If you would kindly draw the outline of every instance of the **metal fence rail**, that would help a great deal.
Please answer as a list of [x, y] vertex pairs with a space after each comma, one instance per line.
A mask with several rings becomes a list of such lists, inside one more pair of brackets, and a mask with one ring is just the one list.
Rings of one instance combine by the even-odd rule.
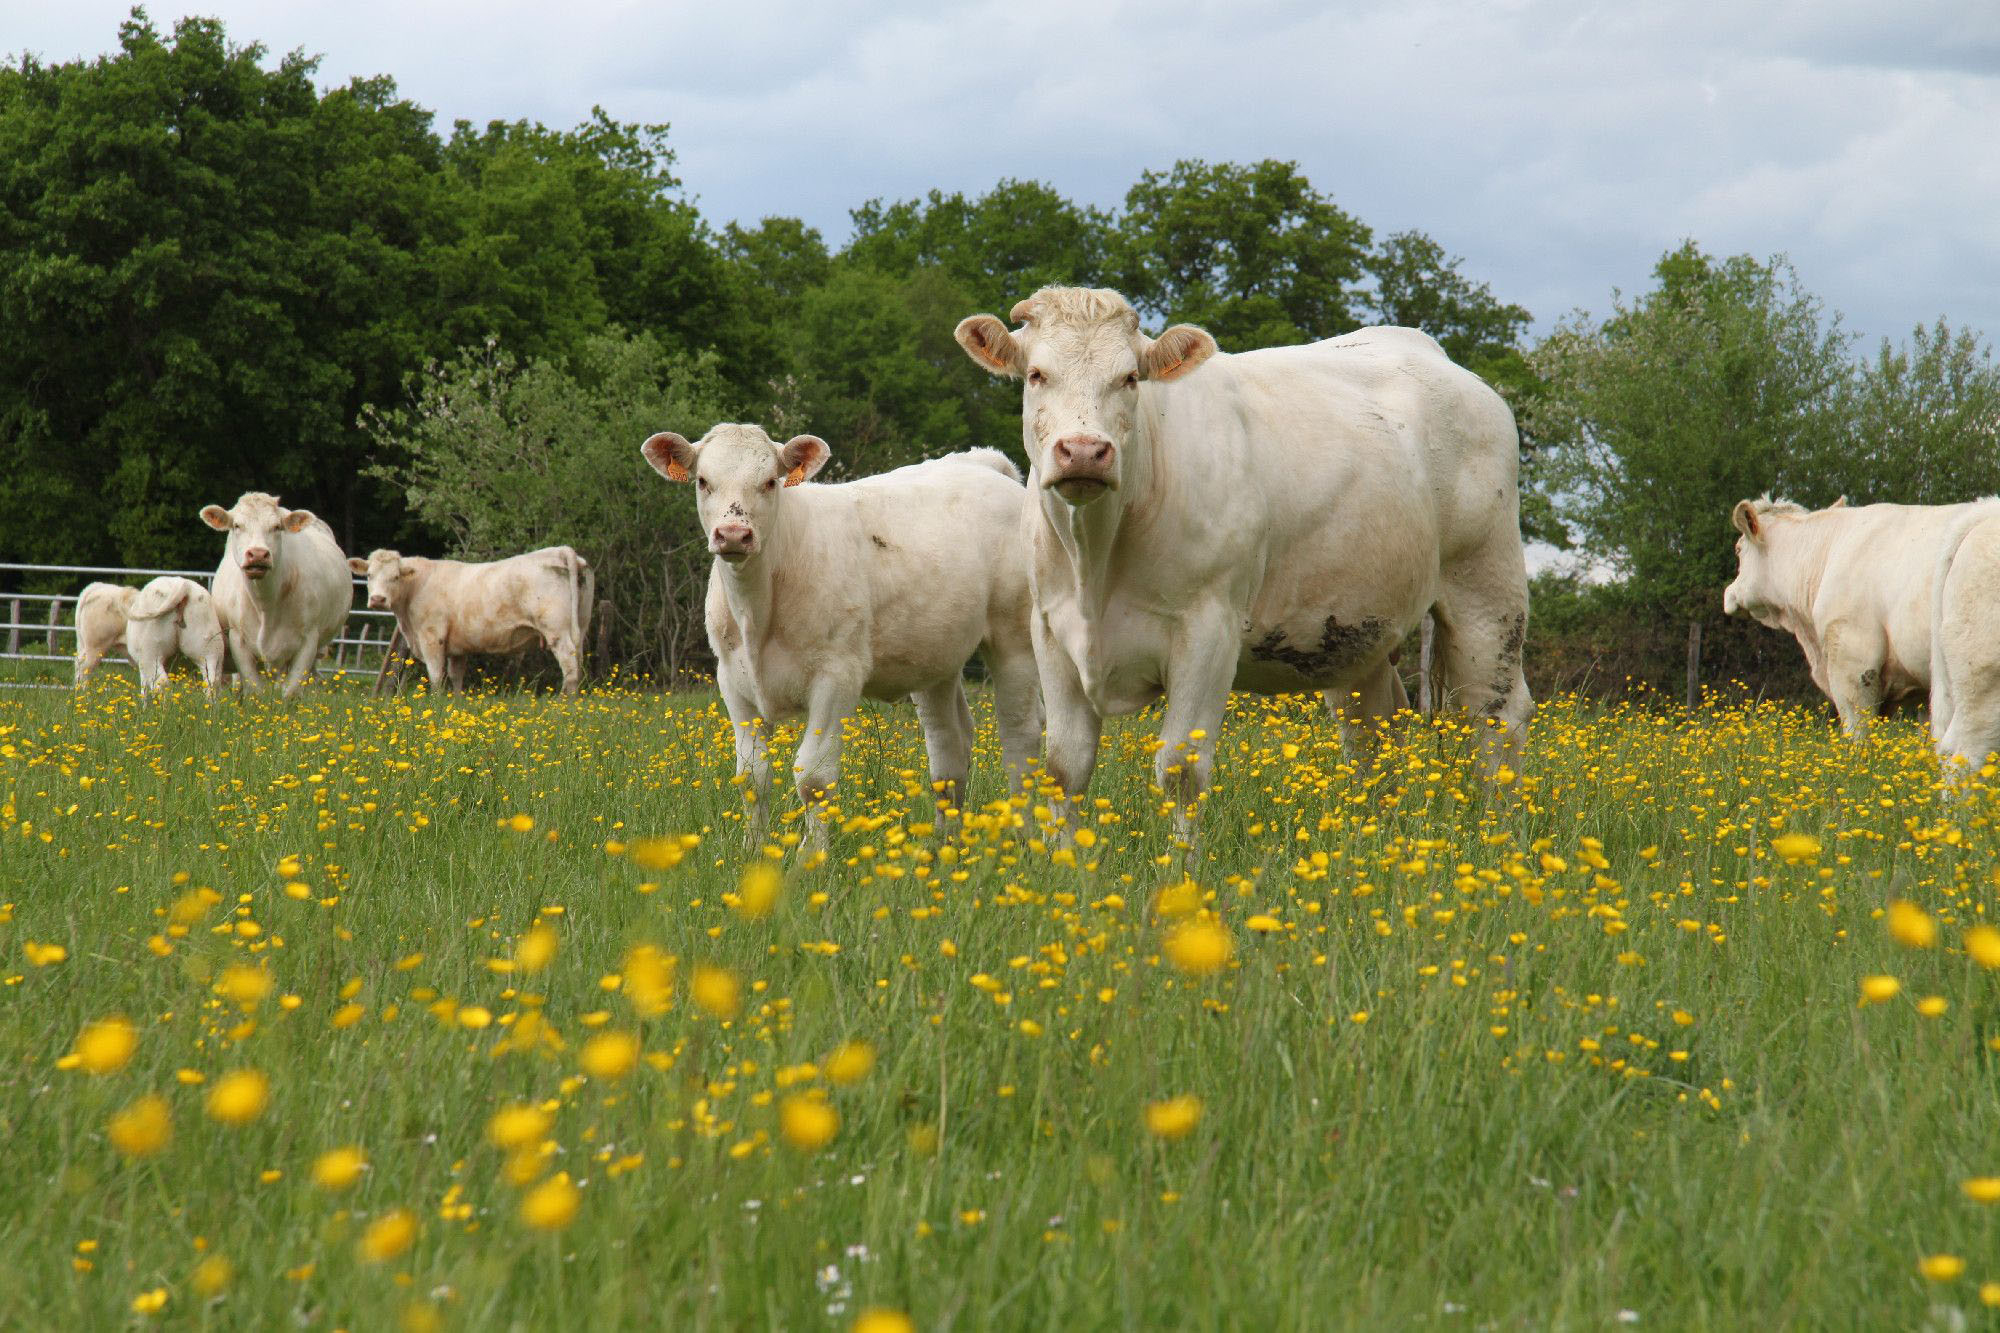
[[[0, 577], [14, 575], [9, 581], [52, 580], [74, 584], [74, 591], [52, 593], [0, 592], [0, 610], [6, 614], [0, 625], [0, 659], [44, 663], [73, 659], [75, 651], [74, 609], [85, 582], [96, 581], [138, 584], [163, 575], [185, 577], [211, 587], [215, 570], [200, 571], [88, 566], [0, 563]], [[330, 644], [331, 654], [315, 665], [318, 672], [380, 668], [395, 632], [394, 613], [352, 606], [344, 631]], [[33, 682], [0, 680], [0, 688], [32, 686]], [[129, 658], [108, 655], [103, 661], [129, 663]], [[365, 598], [366, 579], [352, 579]], [[22, 651], [40, 639], [42, 651]]]

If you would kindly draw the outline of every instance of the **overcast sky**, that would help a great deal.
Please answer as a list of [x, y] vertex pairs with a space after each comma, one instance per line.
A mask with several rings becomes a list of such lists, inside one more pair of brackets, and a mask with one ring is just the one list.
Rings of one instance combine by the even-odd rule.
[[[980, 192], [1005, 176], [1043, 179], [1076, 200], [1114, 206], [1139, 172], [1184, 158], [1297, 160], [1314, 184], [1379, 232], [1419, 227], [1465, 260], [1465, 272], [1534, 312], [1540, 330], [1571, 309], [1606, 310], [1612, 289], [1643, 290], [1657, 255], [1688, 236], [1715, 253], [1788, 254], [1805, 284], [1871, 343], [1942, 315], [2000, 337], [2000, 10], [1994, 0], [1621, 0], [1413, 0], [1355, 3], [1014, 0], [1007, 2], [789, 0], [352, 0], [307, 5], [265, 0], [159, 1], [150, 12], [164, 30], [184, 12], [221, 16], [234, 40], [322, 55], [322, 83], [385, 72], [440, 121], [527, 118], [567, 127], [601, 103], [616, 119], [670, 122], [684, 182], [712, 222], [796, 214], [841, 241], [854, 203], [939, 189]], [[127, 4], [113, 0], [0, 0], [0, 49], [60, 61], [112, 51]]]

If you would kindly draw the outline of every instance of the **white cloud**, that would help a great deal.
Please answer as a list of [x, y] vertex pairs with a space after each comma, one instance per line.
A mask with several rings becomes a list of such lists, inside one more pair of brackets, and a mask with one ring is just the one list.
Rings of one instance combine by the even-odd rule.
[[[1041, 177], [1079, 200], [1114, 205], [1138, 173], [1182, 158], [1295, 158], [1318, 185], [1380, 231], [1420, 227], [1466, 258], [1467, 270], [1550, 323], [1573, 306], [1604, 310], [1612, 287], [1643, 289], [1657, 255], [1691, 235], [1713, 252], [1788, 253], [1806, 285], [1872, 339], [1945, 314], [2000, 336], [2000, 157], [1984, 146], [2000, 111], [2000, 5], [1923, 0], [1888, 9], [1867, 0], [1685, 0], [1646, 6], [1539, 0], [1423, 0], [1401, 5], [1253, 0], [1222, 6], [1180, 0], [828, 3], [757, 0], [705, 5], [579, 0], [558, 9], [528, 0], [368, 1], [303, 9], [277, 0], [217, 0], [199, 9], [223, 17], [235, 39], [324, 53], [324, 80], [387, 72], [442, 120], [524, 117], [571, 125], [598, 103], [619, 119], [672, 121], [684, 179], [714, 220], [796, 213], [838, 238], [855, 203], [940, 188], [982, 191], [1003, 176]], [[126, 6], [106, 0], [0, 4], [3, 40], [57, 60], [111, 49]], [[176, 10], [156, 2], [155, 21], [169, 28]]]

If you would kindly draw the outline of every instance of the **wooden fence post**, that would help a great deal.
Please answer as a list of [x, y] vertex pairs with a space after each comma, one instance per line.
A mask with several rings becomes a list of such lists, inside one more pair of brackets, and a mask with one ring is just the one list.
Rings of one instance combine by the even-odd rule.
[[51, 600], [49, 609], [46, 648], [49, 655], [54, 656], [56, 652], [57, 633], [60, 621], [60, 612], [61, 602], [57, 600]]
[[1691, 710], [1697, 707], [1700, 694], [1700, 669], [1702, 638], [1702, 623], [1698, 618], [1690, 621], [1687, 645], [1686, 672], [1686, 707]]
[[614, 604], [608, 600], [598, 600], [595, 609], [597, 621], [594, 647], [592, 653], [591, 675], [601, 675], [610, 650], [610, 628], [615, 609]]
[[9, 618], [8, 647], [7, 651], [11, 653], [19, 653], [20, 639], [19, 623], [21, 618], [21, 600], [17, 598], [11, 600]]
[[372, 691], [376, 696], [386, 692], [395, 693], [400, 691], [403, 673], [402, 639], [399, 624], [391, 633]]

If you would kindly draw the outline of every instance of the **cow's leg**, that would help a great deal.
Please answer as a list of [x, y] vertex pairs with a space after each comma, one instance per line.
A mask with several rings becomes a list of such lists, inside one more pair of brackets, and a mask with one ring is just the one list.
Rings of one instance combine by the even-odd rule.
[[1032, 645], [1024, 642], [1010, 645], [990, 644], [981, 652], [993, 684], [995, 718], [1002, 754], [1008, 796], [1021, 794], [1041, 746], [1042, 716], [1040, 683]]
[[200, 658], [200, 666], [205, 686], [206, 697], [212, 702], [220, 696], [224, 671], [225, 642], [219, 635], [205, 647]]
[[75, 660], [73, 687], [80, 688], [86, 684], [104, 655], [102, 651], [87, 647], [80, 647]]
[[423, 663], [432, 695], [441, 696], [446, 693], [447, 659], [442, 640], [434, 638], [427, 638], [411, 645]]
[[923, 730], [933, 793], [933, 815], [941, 804], [948, 818], [954, 818], [963, 811], [974, 736], [973, 723], [960, 676], [956, 675], [912, 696]]
[[1192, 855], [1197, 808], [1206, 790], [1238, 655], [1238, 640], [1232, 616], [1221, 611], [1188, 617], [1170, 650], [1166, 673], [1167, 704], [1155, 764], [1157, 782], [1174, 803], [1176, 834]]
[[1385, 658], [1356, 688], [1349, 690], [1330, 689], [1322, 692], [1322, 698], [1339, 731], [1343, 754], [1351, 758], [1373, 753], [1382, 734], [1382, 727], [1410, 705], [1399, 671]]
[[579, 645], [565, 633], [551, 642], [550, 648], [563, 674], [563, 694], [574, 698], [579, 692], [581, 671]]
[[718, 670], [718, 685], [731, 720], [735, 754], [735, 772], [748, 808], [745, 821], [746, 843], [753, 847], [762, 841], [769, 820], [770, 792], [770, 766], [768, 756], [768, 727], [751, 698], [734, 686], [727, 669]]
[[1511, 563], [1499, 558], [1482, 565], [1447, 571], [1436, 609], [1435, 648], [1444, 687], [1478, 724], [1487, 724], [1481, 739], [1481, 759], [1490, 772], [1508, 762], [1519, 763], [1534, 706], [1522, 669], [1527, 617], [1525, 573], [1516, 550]]
[[451, 655], [447, 658], [447, 670], [450, 680], [452, 692], [462, 697], [465, 692], [464, 679], [468, 662], [468, 655], [462, 653]]
[[796, 790], [806, 809], [807, 830], [804, 849], [809, 853], [823, 853], [828, 841], [824, 803], [826, 793], [838, 781], [845, 720], [857, 709], [861, 695], [860, 684], [823, 675], [814, 681], [810, 692], [806, 725], [794, 761]]
[[1096, 763], [1103, 721], [1088, 697], [1072, 661], [1060, 645], [1042, 631], [1037, 616], [1034, 641], [1036, 663], [1046, 717], [1047, 741], [1046, 770], [1061, 794], [1051, 803], [1056, 820], [1073, 829], [1076, 818], [1072, 809], [1087, 788]]
[[282, 694], [285, 699], [295, 698], [301, 690], [307, 678], [311, 675], [319, 654], [320, 644], [317, 639], [309, 636], [296, 655], [289, 668]]
[[263, 681], [257, 665], [255, 653], [246, 636], [234, 629], [227, 633], [229, 652], [235, 664], [241, 685], [251, 693], [260, 693], [263, 688]]

